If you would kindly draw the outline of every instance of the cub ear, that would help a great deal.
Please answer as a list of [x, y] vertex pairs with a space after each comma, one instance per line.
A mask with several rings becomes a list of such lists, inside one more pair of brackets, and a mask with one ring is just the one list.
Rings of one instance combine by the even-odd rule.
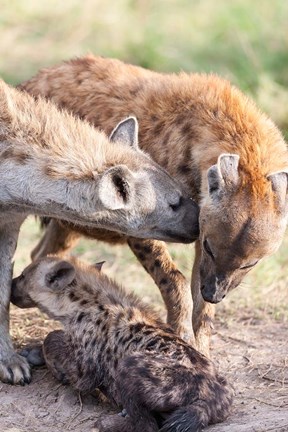
[[131, 116], [124, 120], [119, 123], [112, 132], [109, 138], [111, 142], [119, 142], [122, 144], [130, 145], [132, 147], [136, 150], [138, 150], [139, 149], [138, 144], [138, 122], [136, 118]]
[[76, 272], [73, 265], [66, 261], [60, 261], [55, 264], [46, 275], [45, 278], [46, 286], [54, 290], [60, 290], [70, 284], [74, 280]]
[[105, 262], [106, 261], [100, 261], [102, 262], [98, 262], [92, 265], [92, 267], [93, 267], [99, 271], [99, 272], [101, 271], [103, 266]]
[[99, 182], [98, 190], [99, 194], [99, 198], [105, 208], [111, 210], [119, 210], [129, 206], [133, 198], [134, 194], [134, 187], [135, 181], [132, 172], [124, 165], [118, 165], [118, 166], [111, 168], [104, 173], [101, 178]]
[[269, 175], [267, 177], [271, 182], [272, 186], [272, 190], [273, 190], [275, 194], [276, 200], [281, 210], [285, 210], [286, 206], [288, 180], [287, 175], [288, 177], [288, 168], [286, 173], [286, 171], [281, 172], [277, 172]]
[[239, 156], [236, 154], [221, 154], [218, 158], [217, 164], [213, 165], [208, 169], [207, 176], [208, 180], [209, 194], [212, 198], [219, 197], [221, 193], [225, 191], [225, 189], [230, 189], [237, 186], [239, 179], [238, 167], [239, 163]]

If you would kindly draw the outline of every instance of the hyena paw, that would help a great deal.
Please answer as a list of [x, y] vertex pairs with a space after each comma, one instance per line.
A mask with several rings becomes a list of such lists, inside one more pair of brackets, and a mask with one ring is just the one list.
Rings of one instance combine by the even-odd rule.
[[0, 361], [0, 380], [4, 382], [4, 383], [25, 385], [31, 383], [31, 376], [30, 367], [26, 359], [22, 356], [18, 354], [11, 350], [7, 353], [5, 353], [5, 358], [2, 354]]
[[42, 346], [43, 345], [39, 345], [35, 346], [31, 346], [23, 348], [19, 353], [21, 356], [25, 357], [28, 362], [31, 366], [40, 366], [45, 365], [45, 360], [43, 355]]
[[123, 430], [123, 420], [125, 421], [124, 417], [119, 416], [119, 414], [115, 414], [117, 415], [105, 415], [100, 417], [95, 424], [93, 431], [94, 432], [117, 432], [122, 430], [123, 432], [125, 431], [125, 429]]

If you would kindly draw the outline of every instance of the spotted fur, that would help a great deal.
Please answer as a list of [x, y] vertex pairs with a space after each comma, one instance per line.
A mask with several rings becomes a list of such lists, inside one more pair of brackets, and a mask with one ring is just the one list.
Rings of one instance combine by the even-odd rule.
[[57, 257], [43, 258], [27, 267], [18, 278], [13, 279], [12, 288], [12, 302], [21, 307], [37, 306], [51, 317], [61, 321], [65, 329], [51, 332], [45, 340], [43, 350], [47, 365], [53, 374], [62, 382], [69, 383], [80, 391], [90, 392], [98, 388], [106, 395], [111, 402], [126, 410], [128, 416], [122, 417], [118, 415], [100, 418], [96, 425], [100, 431], [153, 432], [200, 432], [206, 425], [222, 421], [227, 417], [232, 403], [233, 392], [225, 378], [219, 375], [211, 361], [206, 358], [176, 335], [168, 325], [164, 324], [154, 312], [133, 295], [126, 292], [96, 268], [72, 259], [64, 261]]
[[11, 383], [24, 383], [30, 381], [30, 369], [25, 359], [14, 352], [9, 333], [9, 304], [13, 254], [15, 250], [20, 227], [27, 215], [33, 214], [64, 219], [74, 226], [83, 224], [86, 229], [98, 227], [116, 231], [119, 235], [128, 234], [136, 237], [155, 238], [178, 241], [191, 241], [199, 234], [198, 222], [199, 208], [185, 192], [183, 188], [138, 147], [137, 121], [133, 116], [122, 120], [113, 130], [109, 139], [103, 132], [98, 131], [86, 122], [74, 117], [66, 111], [61, 111], [50, 102], [38, 97], [37, 102], [31, 96], [10, 87], [0, 80], [0, 268], [0, 380]]
[[[257, 108], [253, 102], [227, 81], [214, 75], [196, 74], [165, 74], [157, 73], [112, 59], [89, 56], [75, 59], [41, 71], [33, 78], [20, 87], [35, 95], [42, 95], [108, 132], [123, 115], [136, 115], [140, 123], [139, 145], [147, 152], [174, 177], [181, 181], [200, 206], [200, 238], [196, 245], [196, 254], [192, 278], [193, 312], [193, 325], [199, 349], [208, 354], [210, 326], [214, 308], [212, 304], [221, 301], [229, 291], [237, 286], [251, 267], [264, 257], [270, 255], [279, 247], [285, 231], [287, 220], [287, 186], [288, 154], [286, 145], [280, 132], [270, 119]], [[174, 329], [184, 337], [193, 341], [191, 322], [192, 309], [190, 289], [181, 272], [175, 277], [175, 266], [163, 244], [148, 242], [141, 243], [129, 238], [129, 245], [160, 288], [168, 310], [168, 318]], [[50, 231], [62, 229], [53, 224], [43, 240], [41, 249], [35, 251], [36, 256], [49, 252], [58, 252], [59, 245], [49, 242]], [[89, 232], [93, 237], [98, 238], [99, 232]], [[147, 245], [153, 252], [145, 253]], [[157, 259], [161, 265], [156, 266]]]

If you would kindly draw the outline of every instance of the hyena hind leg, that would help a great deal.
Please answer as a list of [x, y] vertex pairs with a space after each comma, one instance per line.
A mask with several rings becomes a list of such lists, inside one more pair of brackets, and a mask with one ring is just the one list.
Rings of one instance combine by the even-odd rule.
[[44, 234], [40, 241], [32, 251], [31, 256], [32, 261], [34, 261], [49, 254], [65, 255], [77, 242], [81, 235], [57, 222], [57, 220], [51, 219], [45, 230]]
[[[116, 381], [117, 397], [127, 412], [125, 431], [130, 432], [157, 432], [162, 424], [165, 417], [164, 413], [169, 412], [177, 407], [179, 404], [178, 388], [175, 397], [173, 386], [175, 383], [175, 361], [167, 359], [165, 356], [158, 356], [153, 353], [136, 353], [121, 360], [118, 368]], [[181, 402], [182, 394], [180, 394], [180, 404]]]
[[65, 344], [64, 333], [62, 330], [55, 330], [47, 335], [44, 341], [43, 346], [43, 351], [45, 362], [48, 368], [57, 380], [64, 384], [68, 384], [69, 380], [65, 368], [65, 361], [67, 358], [67, 352], [65, 348]]

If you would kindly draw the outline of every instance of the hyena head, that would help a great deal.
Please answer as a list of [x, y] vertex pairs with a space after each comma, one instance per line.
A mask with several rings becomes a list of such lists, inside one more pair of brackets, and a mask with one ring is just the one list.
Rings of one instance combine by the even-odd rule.
[[[86, 285], [92, 286], [95, 285], [95, 271], [97, 274], [97, 280], [103, 278], [105, 285], [106, 276], [100, 276], [100, 272], [103, 262], [98, 263], [92, 266], [84, 263], [80, 263], [75, 259], [64, 260], [55, 256], [47, 256], [34, 262], [24, 269], [20, 276], [13, 278], [11, 292], [11, 302], [18, 307], [23, 308], [38, 307], [52, 318], [61, 319], [79, 309], [79, 303], [75, 301], [75, 292], [81, 291], [81, 286]], [[90, 291], [83, 295], [91, 294]]]
[[[100, 201], [104, 209], [110, 213], [114, 213], [118, 217], [114, 226], [111, 218], [111, 228], [116, 231], [136, 237], [188, 243], [194, 241], [199, 235], [199, 207], [188, 195], [182, 186], [177, 182], [162, 168], [138, 147], [138, 126], [137, 121], [134, 117], [130, 117], [119, 124], [111, 134], [110, 141], [130, 145], [130, 149], [127, 148], [128, 158], [125, 159], [127, 165], [120, 165], [111, 168], [104, 172], [100, 180], [98, 189]], [[127, 228], [123, 230], [126, 222]]]
[[203, 299], [211, 303], [218, 303], [225, 297], [227, 292], [237, 287], [244, 277], [262, 258], [275, 252], [279, 247], [285, 231], [287, 220], [287, 205], [286, 201], [287, 187], [287, 176], [285, 172], [273, 173], [265, 178], [267, 192], [261, 198], [253, 193], [253, 186], [242, 184], [239, 174], [239, 155], [225, 154], [219, 156], [217, 164], [212, 166], [208, 171], [208, 193], [200, 212], [200, 237], [201, 245], [200, 284]]

